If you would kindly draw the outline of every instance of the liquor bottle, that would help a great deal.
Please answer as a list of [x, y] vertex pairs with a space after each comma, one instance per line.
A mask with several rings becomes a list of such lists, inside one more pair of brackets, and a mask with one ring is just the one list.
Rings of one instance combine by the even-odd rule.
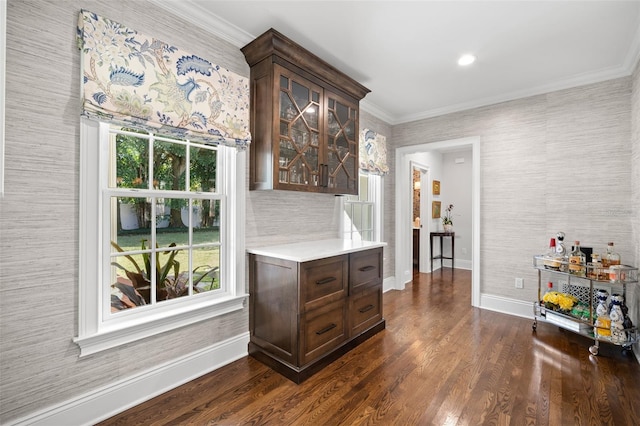
[[592, 260], [587, 266], [587, 277], [591, 279], [602, 280], [608, 278], [604, 275], [602, 262], [600, 260], [600, 255], [596, 253], [592, 253]]
[[606, 256], [607, 260], [607, 266], [618, 265], [622, 264], [621, 263], [620, 255], [614, 251], [614, 244], [613, 242], [609, 242], [607, 248], [607, 252]]
[[551, 238], [548, 249], [545, 253], [543, 263], [546, 269], [556, 270], [556, 271], [560, 269], [562, 259], [556, 251], [556, 242], [555, 238]]
[[565, 236], [564, 232], [559, 232], [555, 235], [557, 239], [556, 252], [558, 256], [562, 262], [559, 269], [563, 272], [567, 272], [568, 256], [567, 250], [564, 245], [564, 240]]
[[574, 248], [569, 257], [569, 273], [577, 276], [584, 277], [585, 275], [586, 257], [584, 253], [580, 249], [580, 242], [576, 240], [574, 243]]
[[540, 303], [541, 306], [550, 309], [552, 309], [552, 305], [550, 301], [549, 302], [549, 297], [548, 295], [553, 292], [553, 284], [550, 280], [547, 285], [547, 289], [544, 294]]

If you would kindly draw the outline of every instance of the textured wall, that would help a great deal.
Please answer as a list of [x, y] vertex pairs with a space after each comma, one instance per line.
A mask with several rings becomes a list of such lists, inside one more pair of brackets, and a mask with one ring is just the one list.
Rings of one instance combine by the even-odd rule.
[[384, 278], [394, 276], [395, 264], [394, 266], [395, 244], [395, 200], [394, 196], [395, 176], [395, 154], [394, 143], [392, 137], [392, 127], [388, 124], [369, 113], [365, 111], [361, 111], [360, 122], [360, 129], [368, 128], [386, 137], [387, 147], [387, 159], [390, 171], [383, 179], [383, 227], [382, 240], [388, 243], [384, 250]]
[[85, 8], [202, 55], [242, 75], [248, 76], [249, 70], [239, 49], [204, 32], [145, 1], [21, 1], [8, 2], [7, 18], [5, 197], [0, 201], [0, 385], [0, 423], [4, 424], [13, 419], [74, 397], [247, 331], [249, 318], [244, 310], [81, 359], [78, 348], [71, 340], [77, 333], [78, 198], [80, 89], [79, 58], [75, 37], [79, 9]]
[[[631, 237], [634, 239], [635, 245], [634, 265], [640, 267], [640, 61], [636, 66], [632, 79], [633, 88], [632, 93], [632, 135], [631, 139], [632, 147], [631, 165], [632, 181], [632, 207], [633, 213]], [[636, 326], [640, 325], [640, 290], [638, 285], [632, 287], [631, 293], [628, 298], [628, 302], [631, 318], [634, 318]], [[634, 346], [636, 357], [640, 358], [640, 342]]]
[[[631, 77], [613, 80], [394, 126], [392, 139], [395, 147], [399, 147], [473, 136], [481, 137], [481, 291], [488, 294], [504, 296], [524, 301], [532, 301], [536, 298], [537, 276], [531, 266], [533, 254], [540, 253], [558, 230], [564, 231], [570, 241], [577, 239], [584, 245], [600, 251], [605, 249], [607, 241], [614, 241], [625, 262], [634, 261], [637, 243], [630, 235], [631, 223]], [[525, 290], [514, 289], [516, 276], [525, 278]], [[395, 193], [391, 187], [386, 196], [393, 199]]]

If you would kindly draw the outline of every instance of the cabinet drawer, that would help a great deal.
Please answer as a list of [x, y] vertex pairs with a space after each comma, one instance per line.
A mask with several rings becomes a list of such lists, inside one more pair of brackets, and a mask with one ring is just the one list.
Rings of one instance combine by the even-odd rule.
[[380, 287], [377, 287], [359, 294], [351, 297], [349, 312], [350, 317], [351, 337], [355, 336], [369, 328], [382, 319], [382, 291]]
[[348, 268], [349, 260], [348, 255], [344, 255], [303, 263], [301, 266], [301, 300], [305, 310], [309, 310], [314, 309], [334, 300], [345, 298], [348, 284]]
[[332, 303], [316, 310], [310, 311], [303, 315], [303, 329], [301, 354], [302, 354], [301, 364], [305, 364], [325, 354], [339, 345], [347, 339], [346, 315], [347, 302], [343, 299]]
[[367, 250], [350, 254], [350, 294], [353, 294], [366, 288], [377, 285], [382, 283], [382, 265], [383, 253], [382, 248]]

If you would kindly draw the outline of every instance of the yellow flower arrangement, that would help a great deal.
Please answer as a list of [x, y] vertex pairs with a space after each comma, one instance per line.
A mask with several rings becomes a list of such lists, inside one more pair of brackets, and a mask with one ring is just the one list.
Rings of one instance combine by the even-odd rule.
[[545, 306], [550, 309], [558, 309], [565, 311], [570, 311], [574, 305], [578, 302], [578, 299], [572, 295], [555, 291], [546, 293], [543, 297], [543, 302], [545, 302]]

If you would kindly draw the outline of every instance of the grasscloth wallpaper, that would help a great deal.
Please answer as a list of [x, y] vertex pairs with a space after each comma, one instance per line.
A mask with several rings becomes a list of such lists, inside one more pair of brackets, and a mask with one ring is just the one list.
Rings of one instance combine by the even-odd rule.
[[[537, 276], [532, 267], [532, 255], [543, 251], [557, 231], [565, 231], [568, 241], [579, 240], [583, 246], [604, 250], [608, 241], [614, 241], [623, 259], [634, 263], [636, 244], [630, 233], [633, 214], [632, 206], [631, 153], [631, 78], [623, 78], [528, 98], [396, 126], [392, 138], [396, 147], [476, 136], [481, 137], [481, 225], [481, 271], [480, 280], [482, 293], [533, 302], [537, 294]], [[525, 277], [525, 288], [521, 290], [514, 287], [514, 277]]]
[[[0, 423], [4, 424], [49, 406], [72, 399], [249, 330], [247, 310], [237, 312], [80, 359], [78, 347], [71, 340], [77, 333], [78, 190], [79, 96], [79, 55], [75, 41], [75, 26], [79, 10], [85, 8], [202, 55], [246, 77], [250, 72], [239, 49], [145, 1], [20, 0], [8, 2], [7, 19], [5, 195], [0, 204]], [[535, 295], [531, 255], [540, 252], [551, 234], [563, 229], [571, 239], [602, 249], [608, 240], [614, 240], [625, 261], [640, 263], [640, 146], [640, 83], [637, 69], [634, 76], [410, 123], [392, 126], [363, 111], [360, 124], [388, 137], [390, 173], [384, 180], [385, 277], [394, 276], [395, 147], [473, 136], [481, 137], [481, 240], [482, 292], [529, 302]], [[246, 201], [246, 246], [254, 246], [338, 236], [337, 197], [283, 192], [249, 192]], [[525, 290], [513, 289], [513, 276], [525, 276]]]

